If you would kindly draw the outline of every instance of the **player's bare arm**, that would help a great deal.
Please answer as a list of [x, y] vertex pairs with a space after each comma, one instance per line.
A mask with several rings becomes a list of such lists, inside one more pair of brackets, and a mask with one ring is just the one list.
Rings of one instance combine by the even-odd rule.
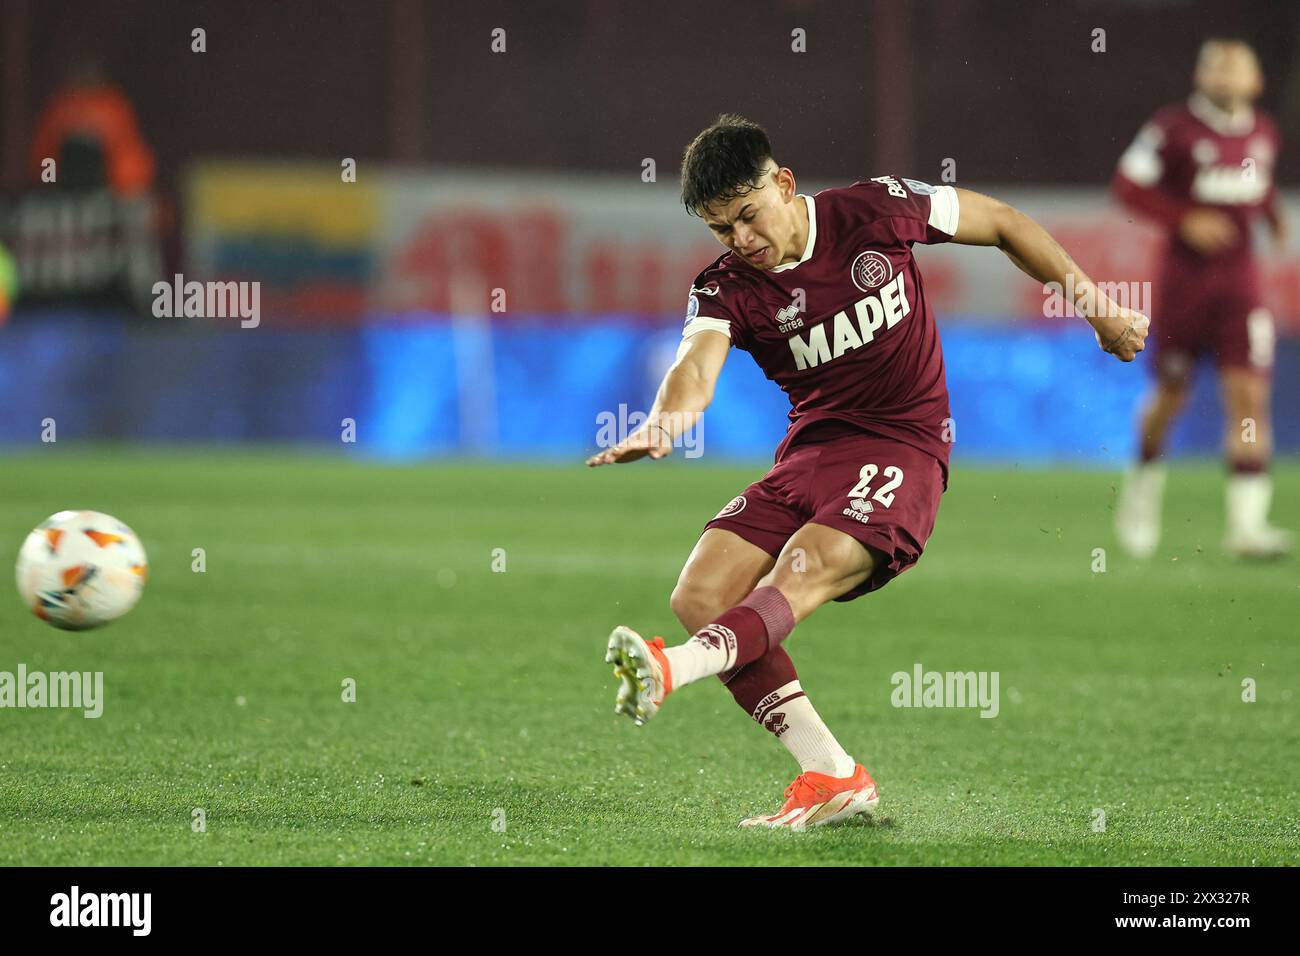
[[1283, 249], [1288, 245], [1290, 234], [1290, 224], [1280, 203], [1275, 202], [1266, 207], [1265, 211], [1271, 235], [1276, 248]]
[[585, 463], [590, 467], [635, 461], [648, 455], [655, 460], [671, 453], [674, 439], [694, 426], [712, 399], [715, 385], [730, 348], [730, 340], [724, 333], [706, 330], [697, 333], [682, 341], [675, 361], [660, 384], [655, 400], [645, 423], [617, 445], [590, 457]]
[[954, 242], [970, 245], [996, 246], [1023, 272], [1041, 283], [1057, 283], [1062, 288], [1074, 288], [1076, 308], [1092, 326], [1103, 349], [1125, 362], [1132, 361], [1144, 347], [1149, 321], [1145, 315], [1120, 306], [1104, 294], [1041, 225], [1009, 205], [991, 197], [965, 189], [958, 189], [961, 214]]

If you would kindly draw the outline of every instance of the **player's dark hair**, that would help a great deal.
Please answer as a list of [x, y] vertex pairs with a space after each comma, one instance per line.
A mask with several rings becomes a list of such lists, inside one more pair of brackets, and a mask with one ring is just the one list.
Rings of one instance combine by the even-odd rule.
[[714, 203], [724, 203], [757, 187], [772, 159], [770, 141], [762, 127], [736, 114], [722, 114], [707, 128], [698, 134], [686, 148], [681, 167], [682, 201], [688, 212], [696, 216], [711, 209]]

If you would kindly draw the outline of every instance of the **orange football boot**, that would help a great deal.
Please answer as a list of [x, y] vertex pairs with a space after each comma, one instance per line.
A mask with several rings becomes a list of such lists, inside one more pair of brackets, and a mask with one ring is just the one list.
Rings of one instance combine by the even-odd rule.
[[879, 803], [879, 797], [875, 783], [863, 766], [858, 763], [850, 777], [839, 778], [815, 772], [803, 772], [785, 789], [786, 803], [775, 815], [746, 818], [740, 823], [742, 827], [788, 828], [795, 830], [841, 822], [872, 809]]

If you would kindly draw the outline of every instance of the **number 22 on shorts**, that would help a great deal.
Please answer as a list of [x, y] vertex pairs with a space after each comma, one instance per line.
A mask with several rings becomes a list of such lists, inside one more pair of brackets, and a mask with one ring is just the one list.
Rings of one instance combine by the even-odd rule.
[[[894, 501], [894, 490], [900, 486], [904, 479], [904, 471], [896, 466], [886, 466], [881, 473], [876, 464], [865, 464], [860, 471], [859, 480], [848, 494], [848, 498], [871, 498], [888, 508]], [[879, 472], [887, 482], [872, 494], [870, 485]]]

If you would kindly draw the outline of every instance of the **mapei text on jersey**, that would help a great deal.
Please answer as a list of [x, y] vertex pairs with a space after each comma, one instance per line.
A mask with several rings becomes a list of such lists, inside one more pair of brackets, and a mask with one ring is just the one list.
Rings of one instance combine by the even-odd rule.
[[829, 319], [808, 330], [807, 341], [798, 332], [788, 340], [799, 371], [840, 357], [847, 351], [870, 344], [882, 328], [889, 329], [911, 313], [911, 305], [906, 295], [904, 283], [904, 273], [900, 274], [880, 288], [877, 294], [866, 296], [853, 304], [854, 318], [850, 317], [847, 310], [841, 310]]

